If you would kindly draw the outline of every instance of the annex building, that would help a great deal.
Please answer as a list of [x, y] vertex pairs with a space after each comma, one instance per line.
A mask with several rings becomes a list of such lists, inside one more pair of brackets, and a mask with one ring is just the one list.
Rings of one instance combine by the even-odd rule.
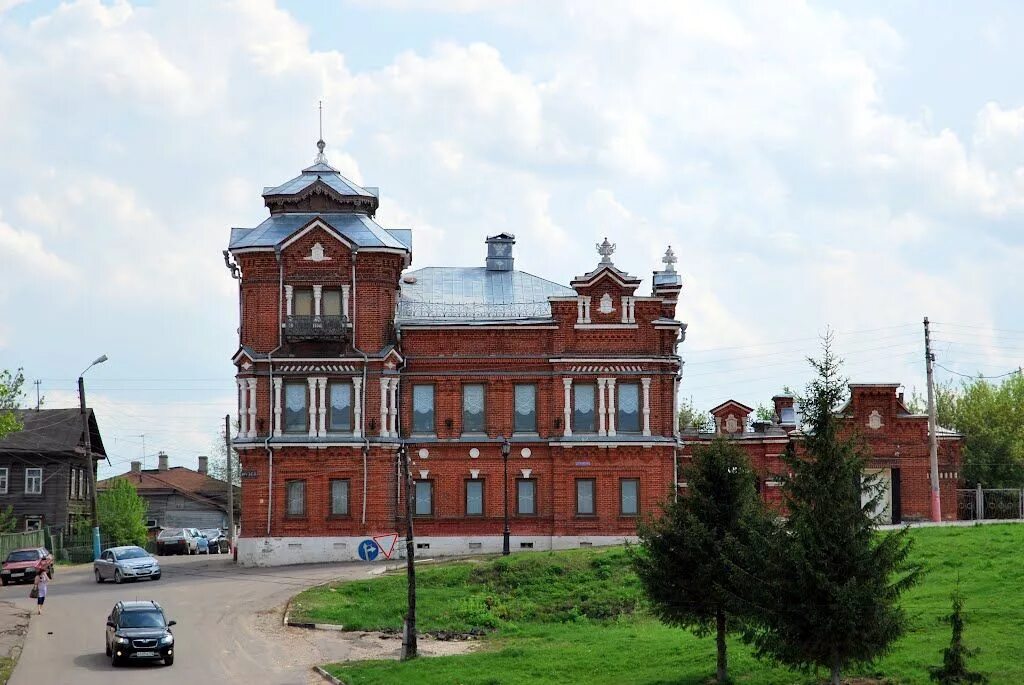
[[[412, 500], [418, 552], [427, 556], [495, 552], [502, 549], [506, 498], [512, 551], [618, 543], [635, 534], [637, 518], [679, 487], [679, 463], [709, 434], [680, 435], [675, 418], [682, 363], [678, 349], [687, 328], [675, 315], [682, 284], [671, 248], [653, 274], [651, 292], [640, 292], [640, 280], [613, 262], [614, 245], [604, 240], [592, 270], [561, 284], [515, 269], [515, 236], [500, 233], [481, 243], [478, 267], [413, 267], [412, 231], [382, 227], [374, 219], [380, 201], [378, 189], [356, 186], [327, 163], [320, 140], [316, 162], [287, 182], [262, 192], [270, 216], [256, 227], [232, 229], [225, 262], [238, 282], [240, 326], [236, 365], [242, 498], [238, 562], [249, 566], [356, 559], [367, 538], [394, 533], [404, 537], [405, 504], [399, 455], [401, 445], [412, 455]], [[781, 418], [752, 438], [742, 404], [728, 403], [717, 409], [718, 431], [742, 439], [755, 458], [761, 492], [772, 499], [771, 469], [796, 430]], [[906, 453], [920, 454], [919, 424], [901, 415], [893, 392], [888, 404], [875, 402], [886, 425], [918, 440]], [[895, 481], [905, 503], [915, 502], [923, 472], [905, 468]], [[877, 468], [899, 469], [898, 462], [880, 460]], [[854, 399], [852, 413], [859, 418], [862, 404]]]

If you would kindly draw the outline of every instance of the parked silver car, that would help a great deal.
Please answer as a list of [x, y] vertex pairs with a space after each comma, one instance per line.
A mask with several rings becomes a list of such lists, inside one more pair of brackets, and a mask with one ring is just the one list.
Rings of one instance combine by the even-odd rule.
[[100, 558], [94, 561], [94, 573], [97, 584], [112, 578], [116, 583], [143, 578], [149, 578], [153, 580], [159, 580], [161, 576], [161, 569], [157, 559], [141, 548], [136, 546], [121, 546], [104, 550], [101, 554]]

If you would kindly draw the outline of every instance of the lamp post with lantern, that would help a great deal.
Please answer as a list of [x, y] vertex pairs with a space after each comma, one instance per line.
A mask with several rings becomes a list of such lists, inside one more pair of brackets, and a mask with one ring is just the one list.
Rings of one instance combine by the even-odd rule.
[[503, 542], [502, 554], [506, 556], [510, 554], [510, 539], [508, 489], [508, 461], [511, 450], [511, 445], [509, 441], [506, 437], [502, 436], [500, 449], [503, 461], [504, 471], [503, 487], [504, 497], [504, 519]]

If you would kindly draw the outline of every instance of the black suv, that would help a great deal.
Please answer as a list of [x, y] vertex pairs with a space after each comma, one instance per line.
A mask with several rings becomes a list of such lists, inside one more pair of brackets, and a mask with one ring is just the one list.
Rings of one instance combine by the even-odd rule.
[[170, 630], [176, 621], [167, 621], [161, 606], [156, 601], [120, 601], [115, 605], [106, 622], [106, 655], [110, 657], [112, 665], [116, 667], [128, 661], [153, 660], [163, 660], [166, 666], [172, 665], [174, 660], [174, 638]]

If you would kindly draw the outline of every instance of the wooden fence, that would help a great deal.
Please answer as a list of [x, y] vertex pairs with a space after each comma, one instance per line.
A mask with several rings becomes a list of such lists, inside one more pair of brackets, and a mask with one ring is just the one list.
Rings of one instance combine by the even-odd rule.
[[43, 547], [45, 540], [45, 533], [41, 530], [24, 532], [0, 534], [0, 560], [5, 559], [10, 552], [17, 549], [33, 547]]

